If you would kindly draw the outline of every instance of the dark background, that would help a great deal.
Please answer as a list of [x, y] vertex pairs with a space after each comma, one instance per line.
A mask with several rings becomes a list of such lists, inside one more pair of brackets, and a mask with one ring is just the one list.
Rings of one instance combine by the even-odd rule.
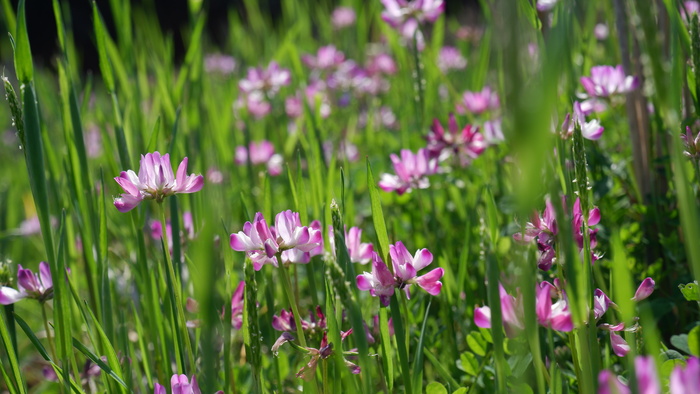
[[[53, 69], [52, 60], [58, 50], [55, 20], [51, 0], [27, 0], [26, 5], [26, 14], [29, 37], [35, 62]], [[163, 31], [172, 35], [174, 39], [176, 61], [180, 61], [184, 55], [184, 47], [181, 35], [181, 29], [189, 23], [187, 0], [131, 0], [132, 9], [141, 7], [155, 10], [160, 24]], [[83, 62], [82, 67], [87, 70], [96, 70], [98, 66], [97, 55], [93, 40], [93, 32], [91, 0], [58, 0], [69, 6], [71, 25], [77, 50], [81, 53]], [[220, 46], [226, 42], [225, 34], [229, 10], [234, 9], [245, 19], [245, 8], [242, 0], [205, 0], [202, 7], [207, 10], [207, 27], [208, 33], [213, 42]], [[447, 15], [461, 13], [468, 9], [478, 9], [478, 0], [446, 0], [446, 11]], [[266, 10], [273, 21], [281, 16], [281, 1], [296, 1], [294, 0], [258, 0], [261, 10]], [[96, 0], [99, 9], [114, 38], [114, 31], [109, 0]], [[337, 1], [329, 0], [322, 2], [331, 9]], [[0, 58], [9, 59], [12, 54], [0, 53]], [[0, 31], [7, 32], [8, 27], [0, 24]], [[10, 1], [16, 10], [18, 0]], [[9, 48], [8, 46], [1, 46], [0, 51]], [[6, 39], [4, 33], [1, 39]]]

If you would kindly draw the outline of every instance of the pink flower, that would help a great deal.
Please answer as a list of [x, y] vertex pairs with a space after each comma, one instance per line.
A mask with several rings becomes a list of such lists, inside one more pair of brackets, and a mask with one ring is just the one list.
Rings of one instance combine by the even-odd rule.
[[[503, 286], [499, 282], [499, 296], [500, 300], [503, 324], [507, 334], [511, 336], [515, 335], [515, 332], [524, 328], [523, 312], [522, 307], [522, 302], [517, 298], [508, 294]], [[474, 314], [474, 321], [477, 326], [483, 328], [491, 328], [491, 310], [489, 306], [480, 307], [476, 306]]]
[[608, 97], [617, 94], [625, 94], [634, 90], [639, 86], [639, 80], [633, 76], [626, 76], [621, 65], [615, 67], [611, 66], [595, 66], [591, 68], [591, 76], [580, 77], [580, 81], [590, 97]]
[[[583, 249], [584, 244], [583, 237], [583, 211], [582, 213], [580, 198], [577, 197], [573, 210], [573, 227], [575, 239], [580, 249]], [[589, 227], [597, 225], [600, 221], [601, 217], [600, 211], [596, 206], [593, 209], [589, 211], [586, 223]], [[594, 249], [597, 244], [596, 232], [599, 230], [590, 228], [589, 230], [590, 248]]]
[[[306, 320], [300, 319], [303, 330], [310, 333], [313, 333], [317, 331], [322, 332], [327, 328], [326, 318], [320, 306], [317, 306], [314, 315], [312, 312], [310, 320]], [[274, 315], [272, 321], [272, 328], [278, 331], [296, 331], [296, 324], [294, 318], [293, 312], [282, 309], [279, 315]]]
[[203, 175], [186, 175], [187, 170], [188, 158], [184, 158], [178, 167], [176, 175], [173, 175], [169, 154], [161, 156], [159, 152], [142, 155], [138, 176], [133, 170], [123, 171], [115, 180], [125, 192], [119, 197], [114, 199], [114, 205], [121, 212], [128, 212], [137, 206], [141, 201], [155, 199], [159, 204], [166, 197], [181, 193], [193, 193], [203, 189]]
[[310, 252], [321, 244], [322, 240], [320, 225], [316, 228], [301, 225], [298, 213], [287, 210], [276, 215], [275, 222], [275, 227], [269, 227], [262, 214], [258, 212], [255, 216], [253, 223], [249, 222], [244, 223], [243, 231], [230, 235], [230, 245], [233, 250], [246, 252], [253, 263], [256, 271], [261, 269], [264, 264], [278, 265], [277, 254], [281, 255], [284, 263], [307, 263], [309, 259], [299, 259], [294, 257], [296, 253]]
[[318, 49], [316, 56], [312, 55], [302, 55], [301, 59], [303, 63], [312, 69], [319, 70], [328, 70], [336, 67], [343, 63], [345, 59], [345, 54], [332, 45], [328, 45]]
[[598, 377], [598, 394], [630, 394], [630, 390], [615, 374], [608, 370], [601, 370]]
[[618, 334], [614, 330], [610, 330], [610, 340], [613, 352], [619, 357], [623, 357], [630, 351], [630, 347], [628, 343]]
[[[345, 232], [345, 239], [346, 245], [351, 262], [355, 263], [366, 264], [370, 262], [374, 251], [372, 243], [362, 243], [361, 238], [362, 230], [357, 227], [351, 227], [350, 230]], [[332, 226], [329, 226], [329, 238], [332, 252], [335, 256], [336, 253], [333, 229]]]
[[389, 54], [384, 53], [380, 53], [372, 57], [367, 68], [368, 72], [373, 75], [378, 73], [382, 73], [388, 75], [392, 75], [397, 72], [397, 68], [396, 64], [394, 60]]
[[608, 309], [610, 305], [615, 305], [605, 293], [601, 289], [596, 289], [594, 292], [593, 306], [594, 310], [594, 317], [596, 320], [601, 318], [605, 313]]
[[394, 293], [396, 282], [393, 276], [386, 265], [381, 259], [377, 253], [373, 251], [372, 258], [372, 271], [361, 274], [356, 277], [356, 282], [359, 289], [363, 291], [369, 291], [372, 296], [378, 296], [382, 305], [384, 306], [388, 306], [390, 302], [390, 298]]
[[434, 22], [444, 11], [444, 0], [414, 0], [410, 1], [404, 0], [381, 0], [385, 8], [381, 15], [382, 19], [394, 28], [401, 30], [401, 27], [407, 24], [430, 22]]
[[599, 120], [595, 119], [587, 122], [582, 108], [582, 104], [577, 101], [574, 104], [574, 114], [573, 121], [570, 121], [568, 113], [564, 123], [563, 128], [565, 133], [563, 137], [567, 138], [573, 134], [576, 124], [580, 127], [582, 136], [587, 139], [592, 140], [596, 140], [600, 139], [603, 133], [604, 129], [600, 124]]
[[18, 265], [17, 280], [17, 284], [18, 290], [5, 286], [0, 286], [0, 305], [7, 305], [13, 304], [25, 298], [31, 298], [36, 299], [43, 303], [47, 300], [53, 297], [53, 283], [49, 266], [46, 262], [40, 262], [39, 267], [39, 273], [35, 274], [31, 269], [25, 269], [20, 265]]
[[558, 1], [559, 0], [537, 0], [537, 10], [541, 12], [545, 12], [549, 11], [554, 8], [554, 7]]
[[236, 61], [233, 57], [220, 54], [210, 54], [205, 57], [204, 61], [205, 65], [205, 71], [208, 73], [219, 73], [223, 75], [228, 75], [232, 73], [236, 70], [237, 65]]
[[649, 297], [653, 293], [655, 285], [655, 281], [651, 278], [647, 276], [642, 282], [636, 291], [634, 297], [631, 299], [635, 301], [640, 301], [645, 299]]
[[237, 329], [241, 329], [243, 323], [244, 299], [245, 281], [240, 281], [236, 289], [233, 294], [231, 302], [231, 320], [232, 326]]
[[390, 155], [396, 175], [383, 173], [379, 182], [379, 187], [388, 192], [394, 191], [400, 195], [406, 192], [410, 192], [413, 188], [424, 189], [429, 187], [430, 183], [427, 176], [437, 173], [438, 164], [437, 160], [431, 158], [428, 150], [421, 148], [415, 155], [409, 150], [405, 149], [401, 151], [401, 158], [394, 154]]
[[410, 299], [410, 285], [414, 283], [430, 294], [435, 296], [440, 294], [442, 284], [439, 280], [444, 274], [444, 268], [437, 268], [421, 276], [417, 276], [417, 272], [431, 264], [433, 259], [432, 253], [427, 249], [418, 249], [412, 257], [401, 241], [395, 244], [390, 246], [390, 254], [392, 261], [397, 287], [404, 290], [408, 299]]
[[[186, 375], [182, 374], [183, 375], [174, 374], [171, 378], [171, 394], [201, 394], [201, 391], [197, 383], [194, 375], [192, 376], [191, 383], [190, 382]], [[154, 394], [166, 394], [166, 390], [165, 387], [157, 383], [155, 385]], [[223, 391], [217, 391], [217, 394], [223, 394]]]
[[690, 357], [687, 361], [687, 363], [685, 367], [679, 365], [674, 368], [670, 376], [670, 392], [673, 394], [691, 394], [700, 393], [700, 360], [696, 357]]
[[244, 165], [250, 160], [252, 165], [266, 164], [268, 172], [271, 176], [278, 176], [282, 171], [282, 167], [283, 159], [281, 155], [274, 153], [274, 147], [271, 142], [264, 140], [260, 142], [250, 142], [248, 149], [244, 146], [237, 146], [235, 149], [235, 163], [238, 165]]
[[340, 29], [351, 26], [355, 23], [356, 17], [355, 11], [351, 8], [347, 7], [337, 7], [332, 13], [331, 17], [331, 21], [333, 25], [336, 29]]
[[558, 231], [554, 208], [548, 198], [545, 209], [541, 217], [536, 211], [532, 217], [532, 221], [527, 223], [523, 232], [520, 232], [513, 235], [514, 240], [524, 243], [528, 243], [535, 240], [540, 254], [538, 260], [538, 267], [543, 270], [548, 270], [552, 267], [555, 257], [555, 242]]
[[463, 95], [461, 102], [457, 104], [457, 112], [460, 114], [472, 113], [477, 115], [490, 110], [494, 110], [500, 108], [500, 102], [496, 92], [492, 91], [490, 87], [486, 86], [479, 92], [466, 91]]
[[487, 121], [482, 125], [484, 138], [487, 143], [492, 145], [497, 144], [504, 141], [505, 139], [502, 129], [502, 122], [500, 118], [495, 119]]
[[[189, 239], [194, 239], [195, 235], [194, 230], [194, 225], [191, 212], [187, 211], [183, 213], [183, 218], [182, 225], [184, 232], [181, 232], [181, 237]], [[150, 220], [149, 227], [151, 239], [158, 241], [163, 237], [163, 231], [161, 222], [157, 220]], [[172, 250], [172, 243], [173, 239], [172, 234], [172, 228], [169, 218], [166, 222], [166, 231], [168, 239], [169, 247]]]
[[467, 65], [467, 61], [457, 48], [448, 46], [445, 46], [439, 51], [437, 63], [440, 70], [444, 73], [450, 70], [459, 70], [464, 69]]
[[482, 154], [487, 145], [482, 134], [478, 132], [478, 128], [468, 124], [460, 131], [459, 127], [453, 114], [449, 115], [448, 132], [445, 132], [444, 128], [436, 118], [434, 121], [431, 130], [427, 137], [427, 148], [431, 155], [438, 158], [442, 161], [453, 155], [459, 159], [461, 165], [465, 166]]
[[690, 23], [692, 16], [700, 13], [700, 2], [694, 0], [691, 0], [683, 2], [683, 7], [680, 7], [680, 12], [683, 19], [689, 23]]
[[573, 330], [573, 323], [567, 300], [563, 291], [562, 296], [556, 303], [552, 304], [552, 295], [556, 296], [559, 292], [555, 286], [545, 281], [540, 283], [536, 292], [536, 311], [539, 323], [546, 327], [550, 327], [556, 331], [569, 332]]
[[248, 95], [255, 92], [261, 93], [270, 97], [275, 96], [282, 86], [290, 85], [291, 79], [291, 72], [287, 69], [281, 68], [276, 62], [271, 61], [266, 69], [260, 68], [249, 68], [246, 77], [239, 82], [239, 89]]
[[[658, 379], [657, 371], [653, 357], [649, 356], [639, 356], [635, 358], [635, 372], [637, 380], [638, 392], [641, 394], [654, 394], [662, 392], [662, 387]], [[697, 380], [698, 375], [696, 375]]]

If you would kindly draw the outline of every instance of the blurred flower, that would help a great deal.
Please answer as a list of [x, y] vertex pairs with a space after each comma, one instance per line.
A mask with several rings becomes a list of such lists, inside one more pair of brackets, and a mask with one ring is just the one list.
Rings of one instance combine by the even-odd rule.
[[549, 11], [554, 8], [555, 5], [557, 4], [558, 0], [537, 0], [537, 10], [541, 12], [545, 12]]
[[[191, 212], [187, 211], [183, 213], [182, 223], [183, 233], [181, 230], [180, 235], [182, 240], [189, 239], [194, 239], [195, 235], [194, 230], [194, 225]], [[150, 234], [151, 238], [158, 241], [163, 237], [162, 223], [158, 220], [150, 220], [149, 225]], [[172, 251], [173, 242], [171, 222], [169, 218], [166, 222], [166, 232], [168, 239], [169, 247]]]
[[257, 67], [259, 68], [249, 68], [246, 77], [239, 82], [239, 89], [246, 94], [256, 93], [261, 93], [265, 96], [270, 97], [275, 96], [282, 86], [290, 85], [291, 79], [291, 73], [288, 69], [282, 68], [275, 62], [273, 61], [268, 64], [267, 68]]
[[102, 136], [97, 126], [93, 125], [86, 130], [86, 132], [84, 135], [86, 152], [87, 156], [93, 158], [99, 157], [102, 153]]
[[638, 78], [631, 76], [626, 76], [621, 65], [615, 67], [606, 65], [602, 66], [595, 66], [591, 68], [591, 76], [580, 77], [580, 81], [590, 97], [608, 97], [617, 94], [624, 94], [636, 89], [639, 84]]
[[412, 41], [415, 34], [419, 43], [418, 50], [422, 49], [423, 36], [419, 29], [419, 25], [429, 22], [434, 22], [444, 11], [445, 4], [443, 0], [381, 0], [385, 8], [381, 15], [382, 19], [395, 29], [405, 38]]
[[493, 120], [489, 120], [484, 123], [482, 127], [483, 133], [484, 138], [487, 143], [492, 145], [497, 144], [504, 141], [505, 139], [502, 129], [502, 122], [500, 118], [497, 118]]
[[[19, 226], [13, 233], [22, 236], [27, 236], [37, 234], [41, 234], [41, 226], [39, 218], [35, 215], [22, 221]], [[58, 223], [55, 217], [50, 217], [50, 223], [51, 227], [56, 227]]]
[[609, 28], [606, 24], [602, 23], [598, 23], [594, 28], [594, 34], [596, 38], [600, 41], [602, 41], [608, 38], [609, 34]]
[[689, 23], [693, 15], [700, 14], [700, 2], [693, 0], [683, 2], [683, 6], [680, 8], [680, 12], [683, 19], [688, 23]]
[[237, 329], [241, 329], [243, 322], [244, 299], [245, 281], [240, 281], [237, 287], [232, 296], [231, 303], [231, 322], [233, 327]]
[[[289, 332], [284, 332], [276, 341], [272, 348], [273, 354], [276, 354], [281, 346], [286, 343], [290, 343], [295, 350], [302, 352], [311, 357], [307, 364], [300, 369], [295, 376], [308, 381], [314, 378], [319, 361], [328, 359], [334, 353], [333, 344], [328, 342], [327, 334], [324, 331], [320, 344], [318, 348], [304, 347], [294, 344], [294, 338]], [[344, 359], [345, 364], [350, 370], [352, 374], [360, 374], [360, 367]], [[342, 342], [352, 330], [340, 336]]]
[[53, 297], [53, 283], [49, 266], [46, 262], [40, 262], [39, 267], [39, 273], [35, 274], [32, 270], [23, 268], [22, 265], [18, 265], [17, 280], [17, 284], [18, 290], [5, 286], [0, 286], [0, 304], [5, 305], [13, 304], [25, 298], [37, 299], [42, 303]]
[[223, 182], [224, 176], [223, 178], [223, 173], [215, 167], [210, 167], [207, 171], [206, 175], [207, 181], [213, 184], [219, 184]]
[[160, 204], [166, 197], [181, 193], [195, 193], [203, 188], [203, 175], [186, 175], [187, 170], [188, 158], [184, 157], [177, 170], [177, 174], [173, 175], [169, 154], [161, 156], [159, 152], [142, 155], [138, 176], [133, 170], [122, 171], [119, 177], [114, 178], [126, 193], [114, 199], [114, 205], [121, 212], [127, 212], [136, 207], [141, 201], [154, 199]]
[[249, 160], [252, 165], [266, 164], [268, 172], [271, 176], [278, 176], [282, 171], [282, 167], [283, 159], [281, 155], [274, 153], [274, 147], [271, 142], [264, 140], [259, 142], [250, 142], [249, 147], [241, 146], [237, 146], [235, 149], [235, 163], [238, 165], [245, 165]]
[[689, 394], [700, 393], [700, 359], [693, 356], [688, 359], [685, 366], [677, 365], [672, 371], [670, 375], [670, 383], [669, 387], [672, 394]]
[[[499, 282], [499, 295], [501, 306], [503, 324], [507, 334], [513, 336], [515, 332], [524, 328], [524, 320], [522, 308], [522, 302], [517, 296], [517, 298], [508, 294], [503, 286]], [[487, 306], [481, 307], [475, 306], [474, 319], [476, 325], [481, 328], [491, 328], [491, 309]]]
[[327, 163], [331, 163], [330, 162], [334, 154], [338, 161], [342, 161], [347, 159], [350, 162], [356, 162], [359, 158], [359, 152], [357, 146], [349, 142], [342, 140], [339, 142], [339, 146], [337, 150], [335, 149], [332, 141], [328, 140], [323, 143], [323, 152]]
[[528, 243], [535, 240], [541, 256], [538, 259], [538, 267], [543, 270], [549, 270], [554, 262], [555, 254], [554, 244], [558, 229], [554, 208], [549, 199], [547, 199], [543, 213], [541, 216], [536, 212], [532, 215], [532, 221], [527, 223], [523, 231], [513, 235], [514, 240], [524, 243]]
[[[315, 313], [311, 314], [310, 320], [306, 320], [300, 319], [303, 330], [311, 334], [318, 332], [323, 332], [327, 327], [326, 318], [320, 306], [316, 306]], [[291, 332], [296, 330], [296, 324], [294, 318], [293, 312], [282, 309], [279, 315], [274, 315], [272, 319], [272, 328], [278, 331], [287, 331]]]
[[351, 8], [342, 6], [336, 8], [332, 13], [331, 17], [331, 21], [333, 25], [336, 29], [340, 29], [351, 26], [355, 23], [356, 17], [355, 11]]
[[441, 161], [453, 156], [459, 159], [460, 165], [464, 166], [468, 165], [471, 161], [481, 155], [487, 146], [482, 134], [478, 132], [478, 128], [468, 124], [463, 127], [461, 131], [453, 114], [450, 114], [448, 124], [448, 132], [445, 132], [444, 128], [436, 118], [434, 121], [431, 130], [427, 137], [427, 149], [433, 157]]
[[397, 71], [397, 67], [395, 62], [393, 58], [388, 54], [382, 52], [372, 57], [367, 67], [368, 72], [371, 74], [382, 73], [388, 75], [394, 75]]
[[[172, 375], [170, 383], [171, 387], [171, 394], [201, 394], [201, 391], [197, 383], [194, 374], [192, 377], [190, 382], [186, 375], [182, 374], [181, 375], [176, 374]], [[155, 382], [154, 390], [154, 394], [166, 394], [167, 392], [164, 386], [163, 386]], [[223, 391], [218, 391], [214, 394], [223, 394]]]
[[219, 54], [209, 54], [205, 56], [204, 61], [205, 71], [208, 73], [219, 73], [223, 75], [228, 75], [232, 73], [236, 70], [237, 65], [236, 61], [233, 57], [225, 55]]
[[336, 47], [332, 45], [328, 45], [318, 49], [316, 56], [312, 55], [302, 55], [301, 58], [302, 62], [310, 68], [316, 70], [328, 70], [336, 67], [343, 63], [345, 59], [345, 56], [343, 52], [336, 49]]
[[698, 159], [700, 156], [700, 131], [694, 138], [690, 127], [686, 125], [686, 133], [681, 135], [681, 137], [685, 149], [683, 153], [686, 157]]
[[618, 334], [614, 330], [610, 330], [610, 339], [611, 345], [613, 352], [619, 357], [625, 357], [630, 350], [630, 345]]
[[378, 184], [380, 188], [387, 192], [395, 191], [397, 194], [401, 195], [406, 192], [410, 192], [413, 188], [424, 189], [429, 187], [430, 183], [427, 176], [436, 173], [438, 168], [438, 161], [430, 157], [430, 153], [427, 149], [421, 148], [415, 155], [409, 150], [405, 149], [401, 151], [401, 158], [395, 154], [390, 155], [396, 175], [386, 174], [382, 174], [381, 178]]
[[640, 301], [645, 299], [649, 297], [653, 293], [655, 285], [655, 281], [650, 277], [646, 277], [642, 282], [636, 291], [634, 297], [631, 299], [635, 301]]
[[[249, 222], [244, 223], [243, 231], [230, 235], [230, 245], [233, 250], [246, 252], [253, 263], [256, 271], [261, 269], [264, 264], [278, 265], [277, 254], [296, 249], [292, 252], [309, 252], [317, 247], [322, 241], [321, 230], [301, 225], [298, 213], [287, 210], [276, 215], [275, 227], [269, 227], [261, 213], [256, 213], [253, 223]], [[308, 261], [286, 261], [295, 263], [299, 262], [303, 263]]]
[[[361, 238], [362, 230], [357, 227], [351, 227], [350, 230], [345, 232], [345, 242], [351, 262], [355, 263], [366, 264], [370, 262], [372, 258], [372, 254], [374, 251], [372, 243], [362, 243]], [[336, 255], [335, 243], [335, 239], [332, 226], [329, 226], [329, 239], [332, 253]]]
[[[634, 366], [637, 392], [644, 394], [654, 394], [662, 392], [662, 387], [658, 379], [657, 371], [653, 357], [649, 356], [637, 356], [634, 361]], [[631, 391], [628, 386], [619, 379], [615, 374], [608, 370], [603, 370], [599, 372], [598, 381], [599, 385], [598, 394], [629, 394]], [[693, 393], [698, 392], [695, 390], [687, 391], [683, 388], [678, 391], [674, 390], [673, 383], [671, 383], [670, 394]], [[695, 374], [695, 381], [700, 375]]]
[[490, 87], [486, 86], [479, 92], [466, 91], [463, 95], [462, 101], [457, 104], [456, 108], [458, 113], [461, 114], [472, 113], [477, 115], [486, 111], [498, 109], [500, 106], [500, 101], [495, 91], [492, 91]]
[[440, 70], [444, 73], [450, 70], [459, 70], [464, 69], [467, 65], [467, 61], [457, 48], [448, 46], [445, 46], [439, 51], [437, 63]]
[[601, 289], [596, 289], [594, 292], [593, 306], [594, 310], [594, 317], [596, 320], [601, 318], [605, 313], [608, 309], [610, 305], [615, 305], [605, 293]]

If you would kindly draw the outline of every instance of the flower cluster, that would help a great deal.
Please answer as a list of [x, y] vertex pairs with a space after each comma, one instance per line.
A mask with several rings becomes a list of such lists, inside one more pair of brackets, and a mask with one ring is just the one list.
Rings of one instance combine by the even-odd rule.
[[256, 213], [253, 222], [246, 222], [242, 231], [230, 235], [230, 245], [233, 250], [245, 252], [251, 260], [256, 271], [261, 269], [263, 265], [268, 264], [278, 266], [278, 257], [282, 259], [282, 263], [286, 264], [293, 263], [308, 263], [310, 252], [319, 247], [322, 241], [322, 235], [320, 229], [320, 222], [312, 226], [302, 226], [298, 213], [287, 210], [276, 215], [275, 226], [268, 226], [261, 212]]
[[390, 155], [396, 175], [386, 173], [382, 175], [378, 185], [385, 191], [389, 192], [394, 191], [400, 195], [410, 191], [415, 188], [420, 189], [425, 189], [429, 187], [430, 183], [427, 176], [437, 173], [438, 167], [438, 163], [437, 159], [431, 157], [430, 151], [421, 147], [416, 154], [406, 149], [401, 150], [401, 158], [395, 154]]
[[417, 43], [417, 49], [422, 50], [425, 46], [423, 35], [419, 28], [421, 24], [428, 22], [434, 22], [444, 11], [444, 0], [381, 0], [385, 8], [381, 15], [382, 19], [399, 32], [406, 41], [411, 42], [415, 39]]
[[278, 63], [273, 61], [268, 64], [267, 68], [249, 68], [246, 77], [239, 81], [239, 89], [242, 94], [235, 104], [235, 108], [246, 107], [251, 114], [257, 118], [262, 118], [270, 112], [272, 107], [269, 100], [276, 96], [281, 88], [290, 84], [291, 80], [291, 72], [287, 69], [280, 67]]
[[360, 290], [369, 291], [372, 296], [378, 296], [382, 305], [388, 306], [395, 289], [403, 290], [410, 300], [410, 284], [416, 284], [432, 295], [438, 295], [442, 287], [440, 280], [444, 274], [444, 268], [437, 268], [421, 276], [417, 276], [418, 272], [432, 263], [433, 255], [428, 249], [419, 249], [412, 257], [401, 241], [389, 246], [393, 269], [393, 274], [375, 251], [372, 256], [372, 271], [358, 275], [356, 279], [357, 285]]
[[455, 157], [463, 167], [467, 165], [473, 160], [477, 158], [483, 153], [487, 146], [483, 135], [479, 132], [477, 127], [468, 124], [463, 127], [461, 131], [453, 114], [450, 113], [447, 132], [436, 118], [434, 121], [431, 130], [427, 137], [427, 149], [433, 158], [438, 158], [439, 161], [443, 161], [451, 157]]
[[[372, 259], [372, 256], [374, 252], [374, 246], [370, 243], [362, 243], [361, 240], [362, 230], [357, 227], [352, 227], [347, 231], [345, 231], [345, 241], [350, 261], [354, 263], [365, 264], [369, 263]], [[332, 226], [329, 226], [328, 232], [329, 234], [329, 240], [332, 254], [336, 256], [335, 239]]]
[[596, 140], [600, 139], [603, 133], [604, 129], [600, 124], [600, 121], [596, 119], [590, 121], [586, 121], [586, 114], [582, 109], [581, 103], [577, 102], [574, 103], [573, 110], [573, 120], [572, 122], [569, 114], [567, 114], [562, 126], [562, 137], [566, 139], [573, 135], [575, 127], [579, 127], [584, 138], [591, 140]]
[[203, 175], [187, 175], [188, 157], [184, 158], [180, 164], [175, 176], [171, 167], [169, 154], [162, 155], [158, 152], [141, 155], [140, 166], [138, 175], [132, 170], [122, 171], [119, 177], [114, 178], [126, 193], [114, 199], [114, 205], [121, 212], [128, 212], [137, 206], [143, 200], [155, 200], [160, 204], [166, 197], [181, 193], [195, 193], [203, 188]]

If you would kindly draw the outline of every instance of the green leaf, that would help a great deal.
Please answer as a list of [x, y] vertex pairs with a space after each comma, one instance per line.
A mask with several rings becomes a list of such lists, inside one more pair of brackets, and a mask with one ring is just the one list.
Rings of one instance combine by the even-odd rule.
[[93, 2], [93, 18], [94, 30], [99, 59], [99, 65], [105, 86], [109, 93], [114, 92], [115, 86], [114, 77], [111, 63], [107, 51], [107, 44], [106, 42], [109, 38], [106, 28], [97, 6], [96, 2]]
[[438, 382], [432, 382], [427, 385], [425, 392], [427, 394], [447, 394], [448, 392], [444, 385]]
[[482, 336], [478, 331], [472, 331], [467, 337], [467, 343], [474, 354], [484, 357], [486, 353], [486, 349], [488, 345], [486, 340]]
[[468, 391], [466, 387], [462, 387], [454, 391], [452, 394], [467, 394]]
[[696, 326], [696, 327], [692, 329], [688, 335], [688, 346], [691, 354], [697, 357], [700, 357], [700, 326]]
[[73, 338], [73, 346], [87, 357], [93, 362], [102, 370], [104, 371], [121, 386], [126, 389], [128, 389], [126, 384], [115, 372], [115, 371], [106, 364], [96, 355], [81, 343], [77, 339]]
[[432, 298], [429, 298], [427, 306], [425, 312], [415, 356], [414, 361], [412, 376], [413, 380], [413, 386], [415, 391], [420, 392], [420, 390], [423, 374], [423, 354], [424, 338], [429, 317], [429, 313], [432, 301]]
[[472, 376], [477, 376], [479, 369], [479, 363], [476, 357], [473, 353], [469, 352], [465, 352], [460, 355], [460, 363], [461, 361], [460, 369]]
[[17, 29], [15, 37], [15, 47], [14, 58], [15, 68], [18, 80], [24, 84], [29, 83], [33, 78], [33, 63], [29, 39], [27, 31], [25, 12], [25, 0], [20, 0], [18, 5], [17, 20]]
[[[367, 177], [368, 187], [370, 195], [372, 216], [375, 230], [378, 240], [379, 253], [383, 260], [386, 260], [389, 252], [389, 241], [379, 195], [378, 189], [372, 171], [369, 159], [367, 159]], [[392, 264], [388, 264], [389, 269], [393, 270]]]
[[673, 346], [682, 351], [688, 354], [691, 354], [690, 348], [688, 342], [689, 336], [686, 334], [683, 334], [679, 335], [675, 335], [671, 336], [670, 341]]
[[662, 378], [668, 379], [673, 369], [674, 369], [678, 366], [685, 366], [686, 364], [685, 360], [681, 359], [670, 359], [663, 362], [659, 370], [659, 373]]
[[700, 301], [700, 288], [697, 282], [692, 282], [685, 285], [681, 284], [679, 288], [687, 301]]

